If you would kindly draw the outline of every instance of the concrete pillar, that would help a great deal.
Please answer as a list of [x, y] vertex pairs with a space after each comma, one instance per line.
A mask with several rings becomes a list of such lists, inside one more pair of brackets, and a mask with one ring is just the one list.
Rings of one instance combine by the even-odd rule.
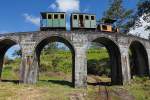
[[85, 48], [81, 47], [77, 47], [79, 48], [76, 48], [75, 53], [75, 80], [74, 85], [76, 88], [83, 87], [87, 87], [87, 65], [86, 52]]
[[121, 61], [122, 75], [122, 80], [123, 84], [129, 84], [131, 79], [130, 66], [129, 60], [128, 47], [121, 45], [120, 48], [121, 57]]
[[74, 71], [74, 87], [77, 88], [86, 88], [87, 86], [87, 63], [86, 52], [88, 45], [87, 36], [83, 34], [73, 34], [72, 38], [73, 44], [75, 51], [75, 56]]
[[147, 49], [148, 58], [148, 62], [149, 72], [149, 78], [150, 76], [150, 49]]
[[24, 83], [32, 84], [37, 82], [37, 77], [38, 67], [38, 63], [35, 57], [34, 56], [25, 54], [22, 58], [22, 64], [21, 62], [22, 67], [20, 69], [21, 79], [24, 79], [22, 80], [23, 82]]
[[21, 82], [29, 84], [32, 84], [37, 82], [37, 78], [38, 64], [37, 58], [35, 53], [34, 52], [34, 47], [35, 43], [31, 41], [32, 42], [27, 42], [25, 41], [21, 43], [22, 45], [22, 60], [20, 70], [20, 78]]
[[0, 57], [0, 80], [1, 82], [1, 78], [3, 66], [4, 55], [5, 54], [1, 52]]

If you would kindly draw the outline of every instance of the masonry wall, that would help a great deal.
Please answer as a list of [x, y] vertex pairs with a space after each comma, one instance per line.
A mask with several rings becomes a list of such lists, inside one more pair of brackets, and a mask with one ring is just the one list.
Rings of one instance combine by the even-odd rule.
[[[1, 40], [1, 39], [5, 39], [5, 37], [13, 39], [19, 43], [17, 44], [20, 44], [22, 51], [22, 60], [20, 68], [20, 80], [22, 81], [20, 82], [33, 84], [37, 82], [38, 77], [39, 61], [36, 51], [36, 47], [41, 40], [46, 38], [49, 37], [54, 36], [59, 37], [67, 41], [73, 48], [75, 52], [74, 59], [74, 79], [73, 83], [75, 87], [86, 87], [87, 85], [87, 60], [86, 53], [88, 48], [89, 42], [90, 42], [95, 39], [100, 37], [104, 37], [112, 41], [118, 46], [120, 54], [120, 70], [119, 74], [114, 68], [113, 72], [118, 74], [121, 79], [121, 83], [126, 84], [130, 83], [131, 78], [130, 71], [129, 57], [128, 53], [129, 49], [129, 43], [134, 40], [142, 41], [142, 42], [146, 43], [145, 47], [148, 55], [148, 59], [150, 59], [150, 50], [148, 46], [150, 46], [149, 43], [150, 45], [149, 41], [137, 38], [138, 37], [130, 37], [118, 34], [112, 34], [93, 32], [77, 32], [79, 31], [72, 32], [68, 32], [60, 31], [56, 32], [52, 31], [53, 32], [39, 32], [23, 33], [19, 35], [15, 34], [6, 36], [0, 37], [0, 42]], [[114, 81], [118, 82], [118, 80], [115, 80], [116, 77], [119, 77], [114, 74], [114, 80]], [[150, 65], [150, 60], [148, 60], [148, 64]], [[0, 64], [2, 62], [2, 58], [1, 60]], [[150, 71], [150, 66], [149, 68], [149, 73]], [[2, 63], [1, 66], [2, 68]], [[115, 64], [114, 67], [115, 69]], [[0, 70], [1, 72], [1, 68]]]

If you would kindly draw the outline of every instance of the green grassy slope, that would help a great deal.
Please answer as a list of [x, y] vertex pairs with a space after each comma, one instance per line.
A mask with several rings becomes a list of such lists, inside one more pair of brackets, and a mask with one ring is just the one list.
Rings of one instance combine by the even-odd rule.
[[[69, 100], [73, 98], [76, 100], [76, 99], [81, 100], [96, 100], [99, 98], [105, 98], [103, 96], [105, 92], [105, 88], [104, 86], [100, 86], [100, 93], [99, 90], [99, 86], [94, 86], [90, 85], [89, 84], [87, 89], [75, 89], [71, 87], [72, 59], [71, 53], [67, 51], [66, 52], [60, 51], [59, 52], [45, 55], [41, 55], [41, 63], [39, 79], [40, 79], [37, 84], [31, 85], [19, 84], [15, 84], [11, 82], [0, 82], [0, 100]], [[125, 97], [129, 100], [150, 100], [150, 81], [148, 77], [143, 78], [135, 77], [132, 81], [130, 85], [120, 86], [108, 86], [107, 88], [109, 92], [109, 98], [112, 100], [120, 100], [124, 98]], [[110, 72], [110, 70], [106, 71], [106, 69], [110, 69], [108, 64], [109, 60], [109, 56], [106, 50], [107, 49], [102, 49], [98, 50], [90, 50], [87, 52], [88, 64], [89, 67], [93, 67], [94, 69], [99, 70], [98, 74], [100, 74], [105, 71], [106, 72]], [[20, 59], [16, 59], [16, 60], [8, 64], [4, 65], [3, 71], [2, 74], [2, 79], [13, 80], [18, 80], [19, 78], [19, 68], [21, 60]], [[108, 78], [98, 77], [104, 81], [110, 80]], [[95, 81], [89, 76], [90, 81]]]

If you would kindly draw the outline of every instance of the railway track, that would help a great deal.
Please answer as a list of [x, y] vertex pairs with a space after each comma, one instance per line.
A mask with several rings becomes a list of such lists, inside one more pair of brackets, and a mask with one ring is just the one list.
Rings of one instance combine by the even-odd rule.
[[92, 76], [93, 80], [94, 78], [96, 82], [95, 86], [97, 87], [98, 85], [98, 93], [97, 91], [98, 95], [99, 96], [95, 99], [97, 100], [111, 100], [110, 97], [109, 91], [107, 86], [105, 85], [102, 86], [101, 82], [102, 84], [102, 80], [100, 79], [98, 78], [100, 77]]

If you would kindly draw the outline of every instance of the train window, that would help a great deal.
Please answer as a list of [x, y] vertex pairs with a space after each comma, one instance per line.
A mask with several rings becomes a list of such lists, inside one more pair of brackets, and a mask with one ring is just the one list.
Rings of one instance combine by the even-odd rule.
[[74, 20], [77, 20], [77, 15], [74, 15]]
[[52, 19], [52, 15], [50, 13], [48, 16], [48, 19]]
[[91, 16], [91, 20], [95, 20], [95, 17], [93, 16]]
[[60, 15], [61, 19], [64, 19], [64, 14], [62, 14]]
[[42, 19], [47, 19], [47, 18], [46, 14], [42, 14]]
[[85, 16], [85, 19], [88, 20], [89, 20], [89, 16]]
[[107, 30], [107, 26], [106, 25], [102, 25], [102, 29], [105, 30]]
[[54, 14], [54, 19], [58, 19], [58, 14]]

